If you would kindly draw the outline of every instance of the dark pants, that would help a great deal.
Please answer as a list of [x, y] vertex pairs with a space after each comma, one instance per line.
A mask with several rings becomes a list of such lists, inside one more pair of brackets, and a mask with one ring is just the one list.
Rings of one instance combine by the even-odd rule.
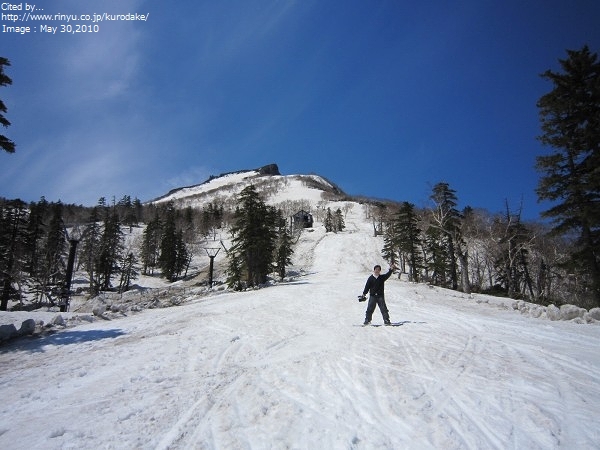
[[389, 322], [389, 313], [388, 309], [386, 305], [384, 296], [378, 296], [370, 295], [367, 308], [365, 321], [371, 322], [372, 316], [375, 310], [376, 304], [378, 306], [381, 313], [385, 322]]

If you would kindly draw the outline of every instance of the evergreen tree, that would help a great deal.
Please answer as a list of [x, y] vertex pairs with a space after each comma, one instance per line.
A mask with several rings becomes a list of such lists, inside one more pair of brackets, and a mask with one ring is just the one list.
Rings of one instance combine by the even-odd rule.
[[[398, 237], [397, 222], [393, 220], [388, 222], [383, 235], [384, 237], [384, 244], [382, 250], [382, 257], [391, 264], [395, 264], [399, 261], [398, 248]], [[404, 268], [401, 263], [401, 271], [404, 272]]]
[[327, 208], [326, 218], [325, 216], [324, 224], [326, 232], [330, 232], [334, 230], [334, 221], [332, 213], [330, 208]]
[[424, 240], [423, 244], [424, 254], [424, 261], [426, 272], [426, 276], [431, 283], [435, 285], [443, 286], [447, 286], [448, 273], [449, 267], [447, 255], [447, 249], [445, 245], [444, 235], [437, 227], [429, 226], [424, 233]]
[[[185, 243], [182, 230], [177, 228], [177, 212], [173, 203], [168, 203], [165, 220], [160, 241], [160, 253], [158, 259], [158, 264], [164, 277], [171, 281], [175, 281], [184, 273], [186, 273], [192, 256]], [[149, 251], [152, 250], [150, 243]]]
[[27, 230], [27, 249], [28, 271], [29, 275], [34, 279], [37, 277], [41, 262], [42, 245], [45, 234], [45, 221], [49, 205], [43, 196], [39, 202], [32, 202], [29, 207], [30, 211]]
[[192, 207], [191, 206], [187, 206], [184, 210], [184, 216], [183, 220], [184, 220], [185, 227], [189, 229], [193, 229], [194, 225], [194, 211]]
[[131, 251], [124, 259], [121, 266], [121, 279], [119, 285], [119, 292], [122, 293], [127, 291], [130, 289], [131, 281], [136, 279], [138, 274], [136, 265], [137, 263], [137, 259]]
[[97, 206], [99, 209], [100, 214], [103, 215], [105, 214], [108, 208], [105, 197], [100, 197], [97, 203]]
[[186, 276], [189, 265], [192, 257], [192, 253], [188, 249], [185, 243], [183, 234], [183, 230], [178, 230], [176, 236], [176, 255], [174, 272], [175, 280], [181, 276]]
[[157, 266], [160, 253], [162, 230], [162, 224], [157, 213], [154, 218], [147, 224], [143, 234], [141, 250], [142, 273], [146, 275], [154, 273], [154, 268]]
[[159, 264], [163, 276], [167, 278], [170, 281], [175, 281], [177, 276], [177, 252], [178, 248], [177, 235], [177, 230], [175, 220], [176, 211], [173, 204], [169, 203], [166, 213], [165, 222], [162, 232], [160, 247]]
[[82, 263], [88, 275], [90, 295], [93, 296], [97, 295], [100, 290], [100, 281], [97, 275], [96, 268], [101, 246], [101, 239], [102, 231], [100, 225], [100, 218], [98, 212], [98, 208], [94, 207], [91, 211], [84, 231], [82, 235], [81, 246], [81, 250], [80, 254]]
[[136, 197], [133, 201], [133, 210], [135, 217], [135, 224], [138, 224], [141, 220], [142, 222], [144, 208], [140, 200]]
[[105, 210], [107, 211], [104, 220], [104, 225], [100, 241], [100, 250], [96, 262], [96, 267], [95, 271], [99, 282], [100, 290], [109, 290], [111, 287], [111, 280], [112, 276], [118, 274], [120, 268], [119, 264], [123, 249], [123, 239], [118, 214], [115, 208]]
[[423, 266], [423, 262], [421, 246], [422, 246], [420, 235], [421, 231], [418, 225], [419, 220], [414, 210], [414, 205], [408, 202], [404, 202], [398, 212], [395, 227], [396, 232], [395, 237], [395, 242], [402, 261], [408, 263], [409, 269], [408, 273], [410, 281], [419, 282], [419, 275], [420, 271]]
[[138, 224], [138, 220], [135, 208], [130, 196], [126, 194], [117, 204], [120, 219], [122, 223], [126, 226], [132, 227]]
[[281, 280], [285, 279], [286, 271], [286, 267], [292, 263], [291, 257], [293, 253], [292, 244], [292, 237], [286, 225], [286, 221], [283, 217], [282, 211], [277, 211], [276, 218], [278, 225], [278, 237], [276, 257], [276, 266], [277, 272]]
[[222, 224], [223, 214], [224, 214], [222, 204], [220, 207], [215, 203], [210, 203], [205, 207], [204, 207], [201, 213], [201, 230], [203, 234], [206, 234], [210, 231], [219, 228], [221, 228]]
[[24, 257], [26, 241], [27, 219], [27, 211], [26, 204], [19, 200], [14, 200], [0, 206], [0, 287], [2, 290], [0, 294], [0, 310], [5, 311], [8, 309], [8, 302], [18, 292], [15, 288], [15, 284], [20, 283], [22, 272], [26, 263]]
[[443, 239], [443, 244], [448, 262], [448, 273], [450, 277], [450, 287], [456, 290], [458, 287], [458, 274], [456, 253], [457, 247], [460, 243], [461, 239], [460, 234], [460, 214], [456, 208], [457, 202], [456, 192], [449, 187], [448, 183], [441, 182], [435, 185], [431, 197], [434, 203], [434, 207], [432, 211], [432, 220], [431, 225], [439, 230]]
[[243, 260], [241, 255], [234, 251], [230, 251], [232, 252], [228, 252], [228, 256], [227, 277], [226, 282], [229, 287], [237, 291], [242, 290], [244, 286], [243, 275]]
[[553, 90], [541, 97], [537, 104], [540, 114], [542, 134], [538, 139], [545, 145], [553, 149], [553, 154], [537, 157], [536, 167], [543, 175], [538, 184], [537, 193], [539, 199], [558, 202], [541, 216], [553, 219], [555, 234], [576, 234], [571, 256], [568, 264], [571, 269], [586, 276], [586, 285], [596, 306], [600, 306], [600, 100], [600, 64], [596, 53], [591, 53], [587, 45], [577, 51], [567, 50], [568, 58], [560, 61], [562, 74], [548, 70], [541, 76], [553, 83]]
[[[0, 57], [0, 87], [10, 85], [12, 84], [12, 79], [4, 73], [4, 66], [10, 66], [9, 60], [3, 57]], [[0, 134], [0, 148], [9, 153], [14, 153], [15, 149], [15, 144], [9, 139], [5, 135]], [[10, 126], [10, 122], [6, 119], [2, 113], [7, 113], [7, 107], [1, 99], [0, 101], [0, 125], [6, 127]]]
[[343, 215], [342, 210], [338, 208], [335, 213], [334, 217], [333, 218], [333, 230], [334, 232], [343, 231], [345, 228], [345, 224]]
[[273, 258], [277, 236], [274, 225], [274, 209], [267, 206], [260, 198], [254, 186], [250, 185], [240, 192], [240, 204], [236, 210], [234, 217], [235, 222], [232, 228], [233, 240], [230, 255], [234, 260], [230, 265], [230, 270], [239, 271], [245, 274], [245, 281], [248, 286], [255, 286], [265, 283], [268, 275], [273, 269]]
[[51, 284], [57, 284], [64, 273], [64, 264], [63, 257], [66, 251], [67, 243], [63, 218], [63, 204], [60, 202], [50, 204], [51, 214], [44, 251], [44, 269], [45, 279]]

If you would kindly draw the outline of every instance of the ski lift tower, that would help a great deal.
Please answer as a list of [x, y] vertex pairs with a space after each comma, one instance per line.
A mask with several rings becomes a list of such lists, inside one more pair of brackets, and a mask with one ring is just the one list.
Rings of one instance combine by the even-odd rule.
[[77, 246], [81, 238], [82, 232], [76, 224], [69, 234], [65, 227], [65, 232], [70, 245], [67, 268], [65, 278], [65, 285], [63, 289], [61, 302], [60, 305], [60, 311], [65, 312], [69, 311], [71, 291], [71, 286], [75, 259]]
[[221, 248], [216, 248], [206, 247], [204, 248], [207, 254], [210, 259], [209, 274], [209, 283], [208, 281], [209, 288], [212, 288], [213, 280], [213, 278], [214, 260], [220, 249]]

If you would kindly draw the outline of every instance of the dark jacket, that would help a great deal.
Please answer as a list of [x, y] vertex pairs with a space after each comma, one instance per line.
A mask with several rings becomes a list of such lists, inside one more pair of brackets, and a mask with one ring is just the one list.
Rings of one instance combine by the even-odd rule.
[[373, 275], [370, 276], [367, 281], [365, 287], [363, 291], [363, 295], [366, 295], [367, 292], [374, 296], [384, 296], [384, 284], [386, 280], [390, 277], [393, 272], [392, 268], [385, 274], [380, 274], [377, 278]]

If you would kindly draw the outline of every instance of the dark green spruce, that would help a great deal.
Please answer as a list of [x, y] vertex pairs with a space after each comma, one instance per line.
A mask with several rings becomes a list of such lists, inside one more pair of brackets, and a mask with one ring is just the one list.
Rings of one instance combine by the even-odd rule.
[[539, 200], [549, 200], [553, 204], [542, 216], [553, 220], [553, 232], [572, 237], [572, 251], [566, 265], [573, 275], [577, 274], [582, 284], [578, 295], [589, 297], [596, 306], [600, 306], [600, 65], [597, 54], [591, 52], [587, 45], [580, 50], [567, 50], [567, 59], [559, 59], [561, 72], [546, 71], [541, 76], [552, 83], [553, 89], [539, 99], [538, 104], [542, 133], [538, 140], [551, 149], [550, 154], [537, 157], [537, 169], [542, 174], [537, 189]]

